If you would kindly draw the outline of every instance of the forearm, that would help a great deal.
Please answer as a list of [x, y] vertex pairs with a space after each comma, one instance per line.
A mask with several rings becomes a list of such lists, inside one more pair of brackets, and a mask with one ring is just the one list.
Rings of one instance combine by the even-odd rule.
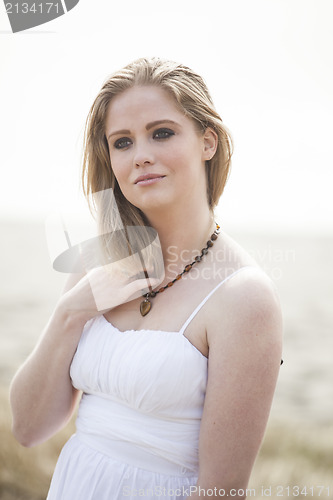
[[84, 320], [70, 316], [58, 305], [45, 328], [40, 341], [32, 353], [13, 379], [10, 391], [10, 400], [13, 417], [13, 432], [18, 441], [25, 446], [32, 446], [46, 440], [65, 424], [72, 412], [75, 404], [77, 392], [72, 386], [69, 373], [70, 365], [79, 341], [84, 324]]

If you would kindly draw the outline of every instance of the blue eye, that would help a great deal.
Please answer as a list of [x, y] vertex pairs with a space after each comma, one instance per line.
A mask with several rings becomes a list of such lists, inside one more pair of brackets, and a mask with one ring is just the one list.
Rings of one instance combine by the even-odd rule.
[[128, 138], [126, 136], [115, 141], [114, 146], [117, 149], [123, 149], [127, 147], [131, 144], [131, 140]]
[[166, 139], [174, 135], [175, 135], [173, 131], [169, 129], [165, 128], [161, 128], [161, 129], [156, 130], [153, 135], [153, 138], [156, 139]]

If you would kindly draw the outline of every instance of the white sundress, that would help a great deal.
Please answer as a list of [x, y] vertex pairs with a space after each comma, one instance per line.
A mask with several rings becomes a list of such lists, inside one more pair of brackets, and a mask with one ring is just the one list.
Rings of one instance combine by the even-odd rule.
[[112, 500], [146, 498], [157, 498], [165, 500], [182, 500], [188, 497], [198, 478], [198, 449], [200, 425], [206, 391], [208, 360], [183, 334], [194, 317], [214, 292], [226, 281], [245, 267], [234, 272], [216, 286], [198, 306], [178, 332], [147, 330], [137, 330], [120, 331], [102, 316], [97, 316], [86, 323], [70, 368], [70, 373], [73, 385], [83, 392], [76, 422], [76, 432], [63, 447], [52, 478], [47, 500]]

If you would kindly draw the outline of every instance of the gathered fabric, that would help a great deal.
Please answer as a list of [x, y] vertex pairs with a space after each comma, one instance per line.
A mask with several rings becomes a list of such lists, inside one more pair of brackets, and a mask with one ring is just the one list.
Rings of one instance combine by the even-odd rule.
[[83, 392], [76, 422], [76, 432], [65, 445], [60, 454], [51, 483], [47, 500], [113, 500], [143, 498], [162, 498], [166, 500], [184, 500], [190, 493], [190, 487], [196, 485], [199, 469], [199, 434], [207, 384], [208, 360], [187, 338], [184, 333], [188, 325], [213, 293], [226, 281], [245, 267], [234, 272], [221, 282], [209, 293], [177, 332], [158, 330], [134, 330], [120, 331], [101, 315], [92, 319], [86, 323], [70, 368], [72, 385]]

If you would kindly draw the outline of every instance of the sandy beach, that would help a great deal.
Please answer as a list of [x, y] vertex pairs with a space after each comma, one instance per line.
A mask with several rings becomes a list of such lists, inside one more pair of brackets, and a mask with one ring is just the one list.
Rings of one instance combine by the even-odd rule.
[[[256, 490], [254, 496], [274, 498], [296, 496], [294, 490], [284, 488], [307, 485], [307, 496], [314, 498], [333, 498], [333, 364], [332, 360], [333, 346], [333, 234], [311, 237], [299, 234], [247, 233], [228, 230], [228, 234], [246, 248], [274, 281], [280, 294], [284, 317], [284, 345], [282, 366], [266, 436], [250, 482]], [[73, 422], [63, 431], [49, 442], [30, 450], [20, 447], [11, 436], [7, 396], [9, 383], [18, 367], [32, 350], [54, 306], [67, 276], [53, 270], [50, 262], [43, 223], [3, 220], [1, 224], [1, 255], [0, 360], [0, 386], [2, 396], [0, 474], [0, 498], [5, 500], [20, 499], [25, 500], [45, 498], [48, 482], [61, 446], [74, 429]]]

